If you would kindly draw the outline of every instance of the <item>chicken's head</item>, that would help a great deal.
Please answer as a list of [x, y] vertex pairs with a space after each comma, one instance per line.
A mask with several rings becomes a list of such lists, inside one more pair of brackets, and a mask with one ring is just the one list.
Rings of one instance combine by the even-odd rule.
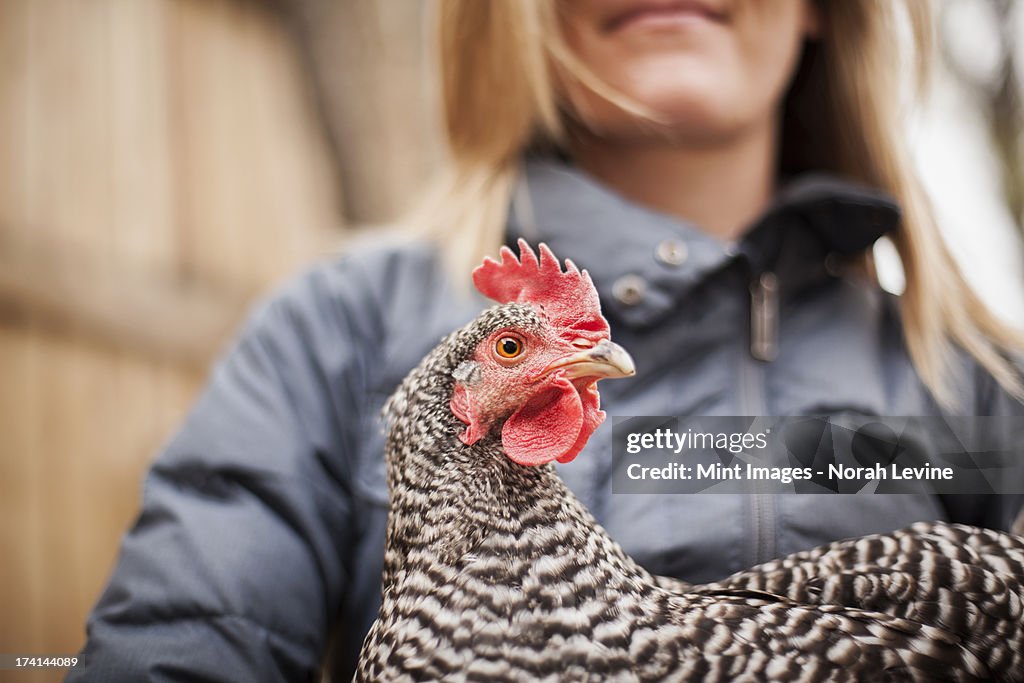
[[567, 260], [564, 272], [547, 245], [540, 244], [538, 257], [524, 240], [519, 240], [520, 258], [506, 247], [502, 249], [500, 263], [488, 258], [472, 273], [478, 291], [504, 305], [495, 315], [485, 337], [476, 344], [471, 356], [455, 369], [455, 385], [450, 404], [453, 414], [467, 426], [460, 436], [464, 443], [473, 444], [501, 425], [501, 442], [508, 457], [521, 465], [540, 465], [556, 460], [566, 463], [574, 458], [606, 415], [600, 408], [596, 382], [604, 378], [634, 375], [633, 361], [625, 350], [609, 340], [609, 325], [601, 314], [598, 297], [589, 275]]

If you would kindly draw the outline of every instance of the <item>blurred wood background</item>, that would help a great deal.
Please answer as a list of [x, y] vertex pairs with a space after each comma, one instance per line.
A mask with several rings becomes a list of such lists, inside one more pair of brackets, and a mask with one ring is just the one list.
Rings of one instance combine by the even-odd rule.
[[[84, 642], [84, 619], [106, 581], [120, 538], [137, 513], [144, 469], [192, 402], [206, 371], [255, 297], [309, 261], [333, 251], [350, 226], [389, 219], [403, 208], [432, 160], [432, 127], [422, 53], [422, 4], [417, 0], [308, 0], [5, 0], [0, 5], [0, 526], [0, 653], [75, 654]], [[0, 680], [61, 680], [62, 672], [5, 672]]]

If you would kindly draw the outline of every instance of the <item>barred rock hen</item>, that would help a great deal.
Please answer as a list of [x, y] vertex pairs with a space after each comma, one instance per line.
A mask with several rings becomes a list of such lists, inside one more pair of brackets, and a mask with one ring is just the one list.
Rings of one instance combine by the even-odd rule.
[[408, 376], [387, 404], [387, 469], [391, 498], [380, 614], [365, 640], [355, 680], [620, 681], [691, 680], [1022, 680], [1022, 544], [1020, 538], [963, 527], [924, 524], [896, 534], [847, 541], [772, 562], [711, 586], [694, 586], [650, 575], [622, 551], [560, 480], [551, 463], [572, 461], [603, 418], [595, 385], [598, 379], [633, 374], [630, 357], [612, 341], [589, 276], [567, 261], [565, 272], [543, 244], [539, 256], [520, 240], [520, 260], [504, 248], [500, 264], [489, 259], [473, 273], [477, 289], [500, 303], [448, 337]]

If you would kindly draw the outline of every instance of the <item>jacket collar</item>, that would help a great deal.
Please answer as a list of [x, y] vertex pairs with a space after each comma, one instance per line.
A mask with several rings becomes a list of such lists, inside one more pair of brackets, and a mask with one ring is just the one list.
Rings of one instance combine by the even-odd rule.
[[564, 160], [549, 158], [526, 159], [523, 176], [513, 198], [508, 234], [510, 244], [521, 236], [534, 244], [543, 240], [561, 258], [569, 257], [590, 273], [607, 312], [632, 325], [654, 324], [670, 312], [677, 302], [714, 272], [740, 260], [754, 273], [777, 268], [785, 271], [781, 279], [801, 277], [800, 269], [820, 271], [828, 253], [848, 255], [863, 251], [898, 224], [900, 214], [896, 202], [875, 190], [827, 175], [803, 175], [787, 183], [765, 213], [737, 244], [728, 244], [706, 234], [690, 224], [629, 202]]

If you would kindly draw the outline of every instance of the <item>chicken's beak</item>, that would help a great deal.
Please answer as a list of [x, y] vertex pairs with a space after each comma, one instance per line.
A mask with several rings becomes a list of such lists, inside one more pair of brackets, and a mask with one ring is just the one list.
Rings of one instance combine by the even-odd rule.
[[635, 375], [635, 366], [632, 358], [624, 348], [604, 338], [592, 347], [583, 350], [554, 362], [547, 367], [545, 373], [558, 369], [564, 369], [566, 378], [573, 379], [585, 377], [595, 379], [627, 377]]

